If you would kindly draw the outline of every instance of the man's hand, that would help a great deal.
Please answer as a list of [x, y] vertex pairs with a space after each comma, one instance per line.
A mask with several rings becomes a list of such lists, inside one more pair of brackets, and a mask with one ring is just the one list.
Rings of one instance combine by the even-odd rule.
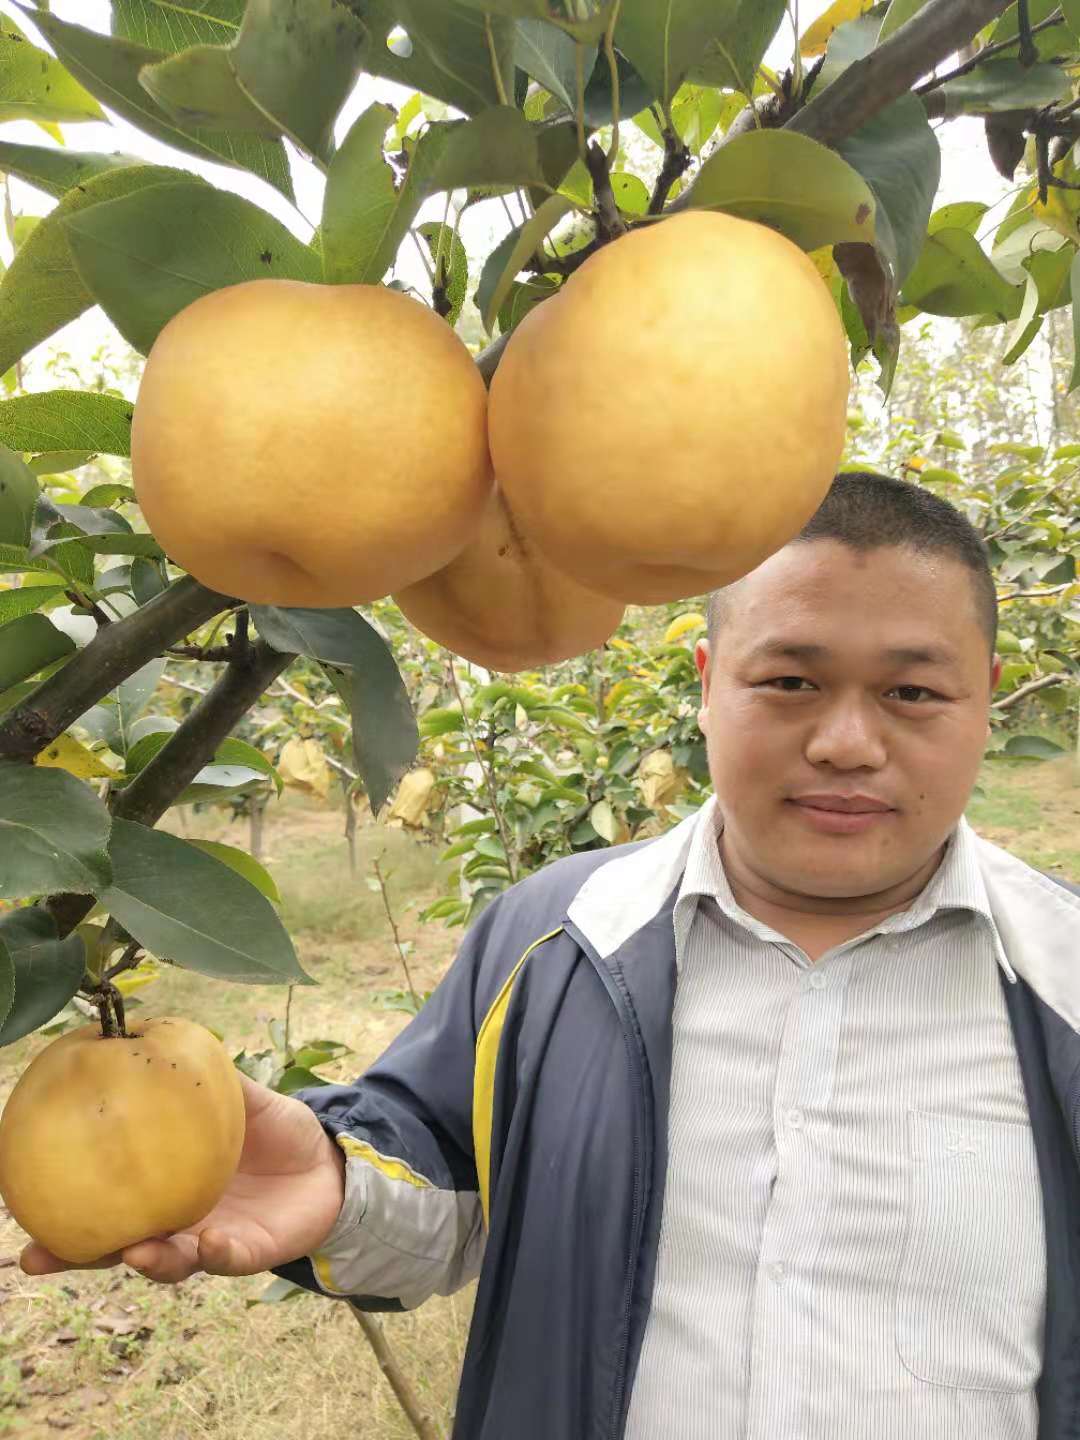
[[44, 1275], [71, 1269], [97, 1269], [127, 1263], [149, 1279], [164, 1283], [179, 1283], [197, 1272], [237, 1276], [257, 1273], [316, 1251], [338, 1218], [344, 1195], [345, 1158], [307, 1106], [255, 1082], [241, 1072], [246, 1112], [246, 1134], [238, 1168], [221, 1200], [208, 1215], [187, 1229], [141, 1241], [83, 1266], [68, 1264], [34, 1241], [21, 1252], [20, 1266], [28, 1275]]

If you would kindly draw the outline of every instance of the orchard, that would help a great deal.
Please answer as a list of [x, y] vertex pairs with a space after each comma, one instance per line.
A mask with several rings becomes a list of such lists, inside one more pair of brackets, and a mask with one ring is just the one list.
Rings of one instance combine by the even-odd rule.
[[[143, 0], [112, 0], [83, 25], [78, 6], [0, 0], [0, 159], [11, 259], [0, 281], [0, 1046], [19, 1046], [20, 1068], [0, 1119], [0, 1197], [23, 1232], [75, 1264], [200, 1220], [226, 1190], [244, 1143], [238, 1071], [285, 1095], [352, 1072], [339, 1039], [299, 1041], [276, 1021], [271, 1051], [237, 1050], [216, 1012], [163, 1013], [154, 992], [172, 966], [225, 986], [272, 987], [274, 1003], [321, 982], [288, 927], [260, 833], [283, 793], [343, 811], [353, 884], [378, 896], [403, 978], [383, 1002], [414, 1015], [425, 1001], [383, 870], [360, 876], [356, 836], [398, 830], [439, 856], [438, 879], [413, 907], [420, 926], [458, 936], [494, 897], [554, 858], [657, 835], [700, 806], [708, 788], [694, 659], [709, 592], [743, 577], [799, 534], [840, 469], [884, 468], [955, 502], [988, 542], [997, 580], [1004, 667], [985, 760], [1007, 774], [1053, 765], [1074, 778], [1080, 751], [1080, 435], [1073, 392], [1080, 386], [1080, 4], [1075, 0], [841, 0], [809, 7], [776, 0]], [[964, 123], [999, 188], [943, 195], [941, 146], [953, 121]], [[373, 1319], [356, 1310], [412, 1433], [443, 1435]], [[58, 346], [96, 307], [127, 367], [64, 365]], [[195, 835], [206, 815], [248, 819], [247, 844]], [[83, 149], [79, 130], [109, 125], [115, 139]], [[123, 149], [131, 126], [154, 145]]]

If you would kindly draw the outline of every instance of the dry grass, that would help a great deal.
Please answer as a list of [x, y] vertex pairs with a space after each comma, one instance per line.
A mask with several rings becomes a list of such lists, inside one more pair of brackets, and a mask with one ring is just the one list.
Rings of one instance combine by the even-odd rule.
[[[78, 1440], [410, 1440], [413, 1435], [350, 1312], [334, 1302], [306, 1295], [282, 1304], [257, 1304], [269, 1276], [232, 1280], [199, 1275], [179, 1287], [158, 1287], [127, 1271], [83, 1272], [37, 1281], [24, 1276], [13, 1261], [26, 1238], [0, 1207], [0, 1436], [29, 1440], [63, 1434]], [[360, 873], [351, 877], [338, 815], [288, 793], [268, 814], [268, 864], [283, 893], [283, 913], [304, 966], [321, 984], [294, 990], [290, 1025], [294, 1038], [338, 1037], [355, 1052], [324, 1072], [331, 1080], [357, 1075], [404, 1025], [407, 1016], [372, 1004], [377, 991], [403, 986], [380, 899], [366, 884], [373, 858], [380, 855], [403, 937], [415, 941], [415, 979], [422, 989], [434, 984], [451, 958], [460, 933], [417, 924], [417, 909], [438, 884], [434, 851], [398, 833], [364, 827], [359, 836]], [[983, 792], [968, 812], [977, 829], [1024, 858], [1080, 880], [1080, 775], [1071, 759], [1028, 768], [984, 767]], [[447, 1436], [472, 1300], [472, 1287], [450, 1300], [437, 1300], [408, 1315], [384, 1317], [383, 1323], [401, 1365]], [[268, 1047], [268, 1022], [285, 1016], [285, 990], [224, 984], [173, 969], [146, 994], [148, 1012], [190, 1015], [222, 1030], [232, 1053]], [[30, 1037], [0, 1053], [0, 1102], [42, 1041]], [[189, 822], [189, 832], [244, 845], [246, 832], [211, 814]]]

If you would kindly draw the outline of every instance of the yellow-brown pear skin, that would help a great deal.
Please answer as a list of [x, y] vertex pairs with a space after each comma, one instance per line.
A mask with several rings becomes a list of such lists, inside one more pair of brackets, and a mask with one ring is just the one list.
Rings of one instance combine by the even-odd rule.
[[849, 387], [848, 347], [836, 307], [811, 260], [790, 241], [762, 224], [702, 209], [640, 227], [599, 249], [569, 278], [556, 296], [533, 309], [511, 334], [490, 386], [488, 425], [494, 471], [521, 526], [550, 562], [592, 588], [626, 603], [656, 604], [695, 596], [742, 577], [794, 537], [824, 499], [844, 448]]
[[513, 672], [536, 668], [587, 653], [601, 646], [616, 630], [623, 616], [624, 605], [587, 589], [554, 568], [522, 534], [497, 486], [487, 503], [477, 537], [443, 569], [394, 595], [397, 605], [418, 630], [460, 656], [489, 669]]
[[132, 423], [133, 486], [148, 525], [170, 559], [212, 590], [253, 603], [303, 607], [342, 607], [371, 602], [442, 567], [473, 537], [491, 485], [486, 432], [487, 391], [468, 350], [443, 319], [409, 295], [377, 285], [329, 285], [265, 278], [212, 291], [181, 310], [160, 332], [146, 361]]
[[222, 1044], [203, 1026], [182, 1018], [158, 1017], [131, 1025], [127, 1037], [104, 1038], [96, 1023], [70, 1031], [45, 1045], [21, 1075], [0, 1115], [0, 1195], [17, 1223], [35, 1240], [70, 1264], [87, 1264], [151, 1236], [168, 1234], [198, 1222], [214, 1208], [235, 1172], [245, 1137], [245, 1107], [240, 1079]]

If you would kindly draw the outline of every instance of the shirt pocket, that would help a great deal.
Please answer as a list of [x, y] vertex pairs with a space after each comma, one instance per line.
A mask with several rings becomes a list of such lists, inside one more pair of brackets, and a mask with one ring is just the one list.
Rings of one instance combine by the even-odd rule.
[[944, 1114], [908, 1111], [906, 1230], [898, 1273], [895, 1325], [896, 1343], [902, 1364], [920, 1381], [949, 1387], [1015, 1392], [1031, 1388], [1041, 1372], [1046, 1278], [1046, 1259], [1042, 1193], [1031, 1127], [1026, 1124], [967, 1119]]

